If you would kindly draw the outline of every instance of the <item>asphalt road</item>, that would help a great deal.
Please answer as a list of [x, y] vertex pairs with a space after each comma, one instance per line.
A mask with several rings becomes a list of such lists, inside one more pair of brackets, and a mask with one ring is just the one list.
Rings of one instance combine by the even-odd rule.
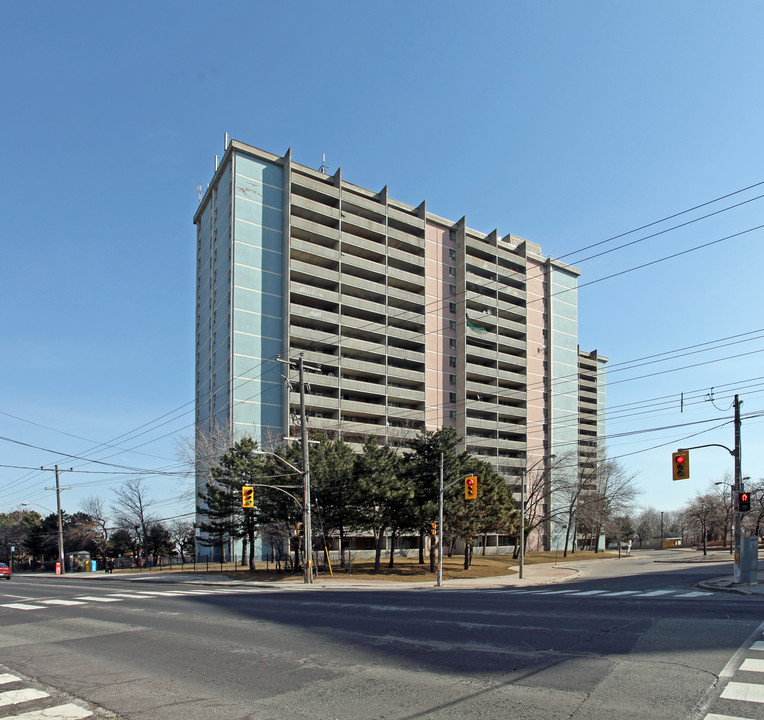
[[[280, 589], [145, 582], [112, 577], [16, 577], [0, 589], [0, 674], [0, 717], [46, 718], [22, 714], [68, 703], [98, 717], [122, 717], [130, 720], [201, 719], [314, 720], [517, 719], [639, 720], [719, 720], [719, 716], [764, 720], [764, 703], [751, 700], [759, 675], [755, 642], [764, 640], [764, 599], [700, 591], [693, 585], [701, 579], [720, 574], [719, 566], [661, 564], [631, 560], [589, 563], [579, 578], [568, 583], [525, 588], [483, 589], [423, 588], [404, 590], [330, 589], [297, 585]], [[37, 689], [49, 696], [2, 704], [5, 691], [14, 692]]]

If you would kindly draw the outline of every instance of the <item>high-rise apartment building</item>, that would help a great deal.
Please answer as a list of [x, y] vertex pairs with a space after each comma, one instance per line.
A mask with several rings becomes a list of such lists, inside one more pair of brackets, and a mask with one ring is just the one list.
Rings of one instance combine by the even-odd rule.
[[306, 405], [309, 427], [356, 444], [369, 434], [399, 446], [422, 431], [454, 426], [465, 448], [517, 482], [529, 464], [562, 453], [579, 453], [580, 429], [577, 269], [543, 256], [540, 246], [513, 235], [485, 234], [469, 228], [463, 218], [453, 221], [429, 213], [424, 202], [416, 207], [391, 199], [386, 188], [372, 191], [344, 181], [340, 170], [331, 175], [293, 162], [289, 151], [282, 157], [236, 141], [229, 142], [194, 218], [197, 234], [196, 424], [202, 433], [214, 424], [251, 437], [267, 448], [299, 433], [299, 393], [281, 360], [302, 356], [308, 365]]

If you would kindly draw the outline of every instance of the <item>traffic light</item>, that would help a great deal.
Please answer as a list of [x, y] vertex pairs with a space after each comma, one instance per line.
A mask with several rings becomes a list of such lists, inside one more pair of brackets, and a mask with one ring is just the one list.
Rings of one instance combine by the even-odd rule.
[[242, 508], [254, 508], [254, 487], [245, 485], [241, 488], [242, 496]]
[[296, 528], [297, 526], [297, 535], [299, 536], [303, 536], [304, 534], [304, 523], [300, 522], [298, 522]]
[[430, 528], [429, 531], [432, 536], [436, 536], [438, 531], [438, 523], [436, 522], [432, 522], [429, 524]]
[[690, 478], [689, 458], [689, 452], [685, 450], [673, 453], [672, 458], [673, 480], [681, 480]]
[[472, 475], [465, 477], [465, 499], [470, 500], [474, 500], [477, 496], [477, 476]]
[[744, 491], [738, 492], [738, 510], [741, 512], [749, 512], [751, 508], [751, 502], [749, 493]]

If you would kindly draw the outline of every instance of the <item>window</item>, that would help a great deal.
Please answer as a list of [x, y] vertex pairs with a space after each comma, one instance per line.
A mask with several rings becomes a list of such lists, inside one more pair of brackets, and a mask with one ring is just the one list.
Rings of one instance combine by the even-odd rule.
[[449, 403], [455, 403], [457, 402], [456, 393], [452, 392], [450, 392], [449, 395]]
[[449, 251], [449, 257], [451, 260], [455, 260], [456, 258], [456, 250], [452, 248], [450, 248]]
[[449, 229], [449, 241], [452, 242], [456, 242], [456, 230], [454, 229]]
[[455, 374], [450, 374], [449, 377], [449, 384], [452, 385], [456, 385], [457, 379]]
[[451, 284], [450, 283], [448, 287], [449, 293], [449, 295], [456, 295], [457, 290], [455, 285]]
[[450, 313], [455, 314], [456, 312], [456, 303], [450, 302], [448, 307]]
[[454, 320], [450, 320], [449, 323], [449, 330], [453, 332], [455, 332], [457, 328], [456, 325], [456, 321]]
[[456, 418], [457, 414], [455, 410], [450, 410], [449, 413], [449, 417], [450, 421], [456, 421]]
[[454, 338], [450, 338], [449, 341], [449, 345], [450, 349], [455, 350], [456, 350], [457, 345], [456, 344], [456, 339]]
[[449, 265], [448, 270], [449, 277], [454, 278], [456, 277], [456, 269], [454, 266], [450, 266]]
[[457, 364], [455, 356], [449, 356], [449, 367], [454, 368], [456, 368]]

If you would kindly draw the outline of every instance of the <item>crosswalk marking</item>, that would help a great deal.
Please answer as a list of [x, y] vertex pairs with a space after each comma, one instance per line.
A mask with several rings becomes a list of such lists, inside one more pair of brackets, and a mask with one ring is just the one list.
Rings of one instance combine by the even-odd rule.
[[749, 720], [751, 719], [742, 718], [738, 716], [732, 716], [713, 713], [705, 716], [704, 720]]
[[736, 682], [730, 682], [725, 688], [720, 697], [726, 699], [747, 701], [751, 702], [764, 703], [764, 685]]
[[711, 592], [699, 591], [693, 591], [691, 592], [685, 593], [674, 596], [680, 598], [684, 598], [701, 597], [713, 594]]
[[25, 603], [8, 603], [0, 606], [11, 609], [27, 610], [44, 609], [44, 606]]
[[668, 594], [676, 592], [672, 590], [657, 590], [649, 592], [642, 594], [642, 597], [653, 597]]
[[11, 716], [10, 720], [80, 720], [93, 716], [92, 712], [82, 707], [70, 703], [41, 710], [26, 712]]
[[15, 690], [0, 692], [0, 706], [6, 706], [43, 698], [49, 697], [49, 694], [43, 691], [30, 688], [27, 689]]
[[110, 602], [118, 602], [121, 600], [117, 598], [102, 597], [96, 596], [80, 596], [76, 599], [81, 600], [87, 601], [107, 603]]
[[85, 604], [85, 601], [77, 600], [53, 599], [39, 601], [44, 604], [49, 605], [70, 606], [81, 605]]
[[764, 651], [764, 641], [757, 641], [752, 644], [751, 649], [753, 650], [760, 651]]
[[741, 664], [740, 670], [754, 672], [764, 672], [764, 660], [758, 659], [752, 659], [748, 658]]
[[19, 681], [21, 680], [18, 677], [9, 673], [2, 673], [0, 676], [0, 685]]
[[612, 597], [630, 595], [638, 594], [641, 591], [635, 590], [624, 590], [626, 591], [621, 591], [606, 593], [601, 596], [603, 597]]

